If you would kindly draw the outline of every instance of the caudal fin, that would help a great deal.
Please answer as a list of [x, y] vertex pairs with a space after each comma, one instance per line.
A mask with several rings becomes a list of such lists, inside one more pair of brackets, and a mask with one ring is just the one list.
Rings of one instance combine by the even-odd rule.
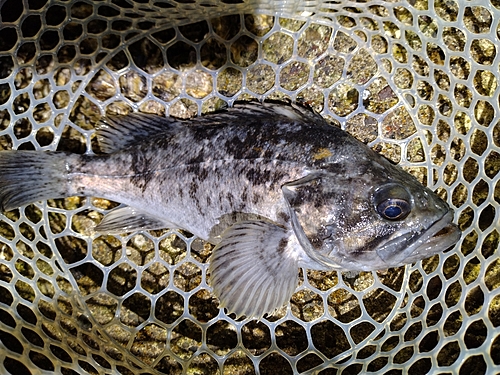
[[20, 206], [42, 200], [53, 198], [59, 198], [68, 196], [68, 186], [66, 164], [68, 154], [61, 152], [17, 151], [0, 151], [0, 209], [4, 211], [8, 211]]

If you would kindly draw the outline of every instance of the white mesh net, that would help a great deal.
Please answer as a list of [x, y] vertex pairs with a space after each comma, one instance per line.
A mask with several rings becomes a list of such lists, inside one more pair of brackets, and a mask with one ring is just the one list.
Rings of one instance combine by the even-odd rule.
[[299, 287], [289, 303], [274, 316], [259, 322], [235, 320], [220, 310], [205, 276], [212, 247], [184, 232], [169, 229], [119, 236], [100, 236], [91, 229], [115, 203], [101, 199], [77, 197], [38, 203], [0, 215], [0, 374], [262, 374], [459, 373], [492, 374], [500, 363], [500, 294], [499, 225], [500, 197], [499, 52], [500, 1], [463, 2], [451, 0], [369, 1], [120, 0], [98, 1], [0, 0], [0, 149], [68, 150], [74, 152], [92, 152], [94, 128], [99, 117], [107, 113], [145, 112], [189, 117], [208, 112], [239, 99], [287, 99], [308, 103], [323, 115], [402, 166], [441, 195], [454, 209], [464, 237], [455, 249], [407, 267], [357, 275], [303, 270]]

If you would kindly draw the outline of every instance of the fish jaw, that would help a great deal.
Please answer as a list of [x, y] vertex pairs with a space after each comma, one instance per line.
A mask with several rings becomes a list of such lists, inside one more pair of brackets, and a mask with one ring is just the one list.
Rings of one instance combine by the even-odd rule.
[[[377, 247], [376, 251], [369, 251], [363, 252], [362, 256], [353, 257], [344, 246], [343, 241], [332, 241], [331, 252], [326, 255], [313, 251], [306, 251], [311, 258], [310, 264], [322, 264], [328, 267], [342, 271], [370, 271], [387, 269], [413, 263], [441, 252], [448, 249], [459, 241], [461, 236], [461, 232], [457, 225], [452, 222], [453, 218], [453, 211], [449, 210], [438, 220], [428, 228], [420, 231], [406, 233], [389, 239], [384, 243]], [[316, 267], [316, 269], [321, 269], [321, 267]]]
[[457, 225], [452, 222], [453, 218], [453, 211], [449, 210], [437, 221], [421, 235], [409, 233], [409, 239], [407, 234], [396, 238], [377, 250], [377, 254], [384, 262], [401, 265], [415, 262], [425, 257], [426, 258], [447, 249], [457, 243], [461, 237], [461, 232]]
[[[346, 229], [337, 215], [332, 219], [327, 217], [329, 207], [335, 207], [335, 196], [329, 201], [324, 199], [322, 206], [305, 200], [314, 193], [321, 193], [320, 187], [329, 179], [319, 174], [314, 174], [295, 182], [285, 185], [283, 189], [291, 220], [291, 225], [298, 240], [304, 251], [299, 266], [320, 270], [335, 269], [341, 271], [370, 271], [391, 268], [413, 263], [447, 249], [459, 241], [461, 234], [460, 230], [453, 222], [453, 211], [430, 190], [418, 190], [418, 194], [414, 194], [414, 207], [407, 220], [391, 221], [375, 216], [376, 212], [368, 202], [358, 212], [367, 214]], [[333, 228], [330, 232], [326, 230], [322, 234], [321, 229]], [[320, 221], [323, 216], [326, 220]], [[326, 210], [321, 211], [326, 206]]]

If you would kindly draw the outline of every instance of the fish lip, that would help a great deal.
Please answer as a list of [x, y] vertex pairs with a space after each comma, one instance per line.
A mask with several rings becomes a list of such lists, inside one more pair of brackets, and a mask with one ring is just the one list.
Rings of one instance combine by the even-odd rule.
[[416, 241], [416, 245], [412, 254], [415, 255], [426, 253], [432, 255], [440, 251], [443, 251], [456, 244], [460, 239], [462, 234], [458, 226], [452, 222], [454, 215], [453, 211], [450, 209], [445, 213], [441, 219], [437, 221]]
[[[376, 251], [379, 256], [389, 267], [395, 267], [411, 263], [426, 258], [443, 251], [456, 244], [461, 239], [461, 232], [457, 225], [452, 222], [454, 215], [452, 210], [448, 209], [441, 218], [437, 220], [429, 227], [418, 232], [411, 232], [398, 237], [387, 243], [381, 248]], [[394, 251], [393, 247], [396, 242], [400, 242], [401, 251]]]

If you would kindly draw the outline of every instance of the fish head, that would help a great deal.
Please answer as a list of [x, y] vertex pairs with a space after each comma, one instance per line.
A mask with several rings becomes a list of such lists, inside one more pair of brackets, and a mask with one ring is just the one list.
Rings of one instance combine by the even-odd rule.
[[[384, 159], [378, 161], [364, 166], [353, 167], [351, 171], [342, 174], [325, 171], [312, 173], [301, 179], [284, 185], [282, 189], [289, 208], [293, 229], [302, 247], [315, 264], [347, 271], [368, 271], [395, 267], [415, 262], [447, 249], [460, 240], [461, 232], [452, 222], [454, 215], [448, 205], [433, 192], [419, 183], [415, 178]], [[310, 269], [315, 267], [309, 263]]]

